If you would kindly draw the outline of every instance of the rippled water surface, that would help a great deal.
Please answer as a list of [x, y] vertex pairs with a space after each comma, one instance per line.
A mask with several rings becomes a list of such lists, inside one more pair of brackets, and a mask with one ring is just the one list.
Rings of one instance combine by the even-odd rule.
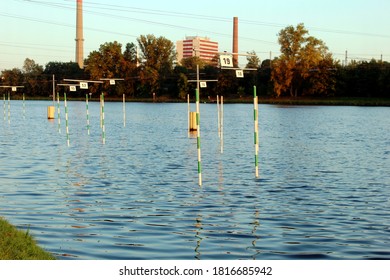
[[187, 104], [160, 104], [126, 103], [126, 126], [123, 125], [122, 103], [105, 103], [106, 145], [102, 144], [99, 116], [99, 103], [89, 103], [91, 134], [87, 135], [85, 102], [69, 102], [70, 148], [66, 143], [64, 108], [61, 104], [61, 133], [58, 132], [58, 120], [47, 120], [47, 107], [51, 102], [27, 101], [24, 114], [22, 102], [11, 100], [10, 121], [6, 107], [5, 120], [0, 119], [0, 214], [18, 227], [28, 229], [41, 245], [60, 259], [358, 259], [390, 259], [390, 109], [381, 107], [307, 107], [260, 105], [260, 179], [254, 178], [253, 105], [231, 104], [224, 106], [224, 149], [221, 155], [217, 126], [217, 109], [215, 104], [201, 104], [201, 138], [203, 173], [203, 187], [198, 186], [196, 137], [187, 135]]

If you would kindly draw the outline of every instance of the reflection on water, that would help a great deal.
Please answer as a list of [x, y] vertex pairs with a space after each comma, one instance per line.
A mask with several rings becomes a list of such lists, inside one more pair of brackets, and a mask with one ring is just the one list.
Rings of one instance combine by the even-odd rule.
[[390, 141], [385, 132], [390, 125], [390, 112], [389, 108], [264, 106], [259, 107], [260, 139], [260, 179], [254, 177], [253, 110], [252, 105], [230, 104], [224, 106], [224, 153], [220, 154], [216, 105], [202, 104], [201, 109], [203, 184], [201, 188], [197, 185], [197, 157], [196, 138], [187, 136], [187, 104], [154, 104], [132, 103], [126, 105], [127, 126], [123, 128], [122, 103], [107, 103], [105, 107], [106, 119], [106, 145], [102, 145], [98, 103], [89, 103], [91, 128], [88, 136], [85, 120], [85, 104], [81, 102], [69, 102], [70, 147], [66, 146], [66, 135], [58, 132], [57, 121], [47, 121], [45, 113], [48, 102], [26, 101], [25, 117], [20, 113], [23, 109], [22, 102], [12, 101], [11, 121], [0, 122], [0, 213], [20, 228], [28, 228], [42, 246], [61, 259], [374, 259], [389, 259], [390, 225], [390, 177], [388, 170], [390, 163]]

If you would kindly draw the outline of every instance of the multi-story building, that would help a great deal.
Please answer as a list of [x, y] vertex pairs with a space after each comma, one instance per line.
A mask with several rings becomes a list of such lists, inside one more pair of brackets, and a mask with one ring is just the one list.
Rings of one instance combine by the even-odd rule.
[[206, 61], [211, 62], [215, 57], [218, 53], [218, 42], [212, 42], [209, 38], [205, 37], [193, 36], [186, 36], [185, 40], [177, 41], [176, 46], [177, 56], [177, 60], [179, 64], [183, 58], [187, 58], [195, 56], [200, 58]]

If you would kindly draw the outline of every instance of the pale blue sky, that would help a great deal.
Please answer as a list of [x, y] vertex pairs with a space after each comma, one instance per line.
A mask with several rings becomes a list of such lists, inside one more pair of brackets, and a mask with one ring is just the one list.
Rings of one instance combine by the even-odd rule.
[[[332, 0], [323, 1], [305, 0], [288, 1], [284, 0], [242, 0], [235, 3], [231, 1], [209, 0], [187, 1], [179, 0], [145, 0], [141, 1], [119, 0], [84, 0], [84, 20], [85, 58], [92, 51], [98, 49], [101, 44], [117, 40], [124, 45], [129, 42], [136, 42], [136, 38], [141, 35], [152, 34], [165, 37], [173, 42], [193, 35], [206, 36], [219, 43], [220, 51], [232, 51], [232, 20], [235, 15], [239, 18], [239, 49], [240, 53], [254, 50], [262, 60], [279, 54], [279, 46], [277, 42], [277, 34], [284, 27], [304, 23], [310, 34], [324, 41], [336, 58], [343, 60], [347, 49], [349, 59], [380, 59], [382, 54], [384, 60], [390, 61], [390, 0], [356, 0], [352, 1]], [[0, 70], [22, 67], [25, 58], [30, 58], [44, 66], [47, 62], [54, 61], [70, 62], [75, 60], [75, 16], [76, 0], [0, 0]]]

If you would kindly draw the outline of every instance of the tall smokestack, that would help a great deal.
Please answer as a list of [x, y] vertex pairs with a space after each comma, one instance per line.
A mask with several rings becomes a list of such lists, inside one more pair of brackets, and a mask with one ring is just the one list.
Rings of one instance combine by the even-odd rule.
[[77, 6], [76, 27], [76, 61], [81, 69], [84, 68], [84, 59], [83, 55], [84, 49], [83, 28], [83, 17], [82, 4], [82, 0], [77, 0]]
[[233, 20], [233, 51], [232, 49], [233, 55], [233, 62], [234, 66], [238, 66], [238, 17], [234, 17]]

